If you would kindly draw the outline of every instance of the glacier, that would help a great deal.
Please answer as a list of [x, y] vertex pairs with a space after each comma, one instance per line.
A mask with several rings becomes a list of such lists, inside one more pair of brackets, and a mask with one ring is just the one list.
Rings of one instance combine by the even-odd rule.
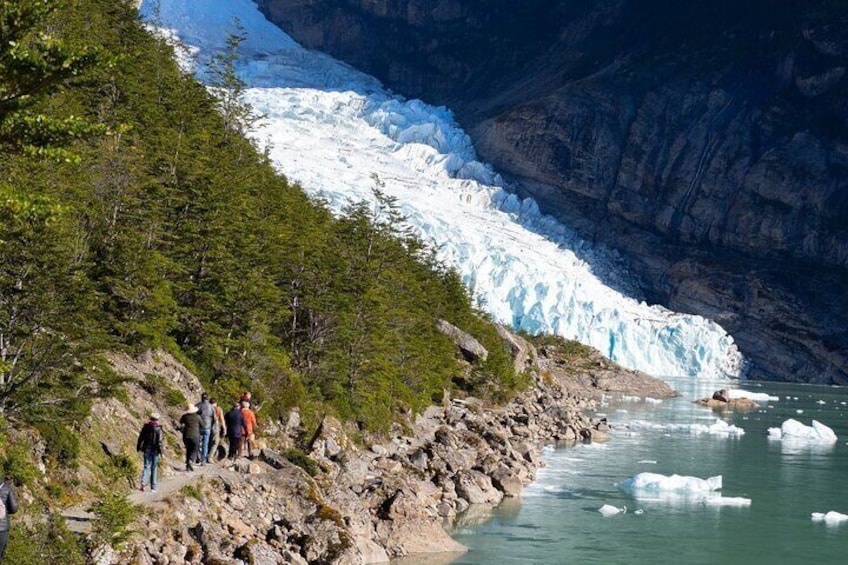
[[[266, 150], [276, 167], [313, 197], [322, 199], [337, 213], [352, 201], [370, 201], [375, 187], [396, 199], [412, 230], [438, 250], [439, 259], [457, 270], [481, 307], [505, 325], [532, 333], [550, 332], [594, 347], [619, 364], [657, 376], [683, 375], [717, 380], [741, 376], [745, 362], [731, 336], [718, 324], [699, 316], [677, 313], [629, 297], [628, 277], [616, 255], [588, 245], [562, 224], [541, 213], [534, 200], [518, 198], [495, 169], [478, 160], [470, 138], [455, 121], [449, 109], [399, 97], [383, 88], [378, 80], [320, 53], [306, 50], [266, 19], [251, 0], [145, 0], [139, 9], [149, 25], [180, 44], [178, 60], [203, 81], [209, 58], [224, 51], [228, 34], [236, 31], [236, 20], [247, 34], [240, 47], [237, 72], [247, 86], [246, 99], [264, 119], [250, 134]], [[616, 290], [602, 281], [614, 281]]]

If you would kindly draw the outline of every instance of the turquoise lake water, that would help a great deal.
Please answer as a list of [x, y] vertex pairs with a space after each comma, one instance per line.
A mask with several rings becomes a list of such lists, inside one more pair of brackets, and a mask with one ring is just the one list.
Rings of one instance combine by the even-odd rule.
[[[659, 403], [627, 402], [600, 408], [615, 428], [608, 443], [546, 449], [542, 457], [547, 466], [538, 472], [536, 481], [523, 490], [521, 501], [511, 501], [492, 511], [474, 511], [462, 517], [452, 535], [470, 549], [468, 553], [450, 562], [454, 565], [549, 563], [650, 564], [767, 564], [848, 563], [848, 521], [835, 526], [811, 520], [811, 512], [848, 511], [848, 389], [807, 385], [735, 382], [732, 386], [778, 397], [752, 412], [722, 414], [693, 404], [691, 400], [711, 395], [714, 390], [729, 387], [728, 383], [714, 383], [672, 378], [670, 382], [684, 397]], [[640, 472], [708, 477], [723, 475], [722, 496], [751, 498], [749, 507], [711, 506], [687, 497], [659, 500], [638, 500], [615, 485]], [[839, 440], [828, 446], [791, 443], [767, 438], [767, 428], [777, 427], [791, 417], [809, 426], [813, 418], [832, 428]], [[686, 429], [689, 424], [711, 424], [717, 417], [746, 431], [742, 436], [697, 435]], [[606, 504], [628, 510], [606, 518], [597, 510]]]

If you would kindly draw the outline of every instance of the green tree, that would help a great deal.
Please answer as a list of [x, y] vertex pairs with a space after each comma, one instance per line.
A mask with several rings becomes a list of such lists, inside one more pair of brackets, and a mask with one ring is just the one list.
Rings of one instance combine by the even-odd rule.
[[81, 383], [80, 362], [88, 350], [87, 336], [93, 297], [72, 244], [72, 229], [64, 209], [46, 197], [30, 196], [0, 184], [0, 413], [12, 414], [26, 407], [29, 416], [35, 416], [40, 409], [79, 399], [92, 391]]
[[76, 116], [55, 116], [33, 110], [35, 103], [41, 95], [61, 87], [68, 80], [78, 76], [96, 62], [96, 52], [71, 48], [47, 24], [56, 11], [66, 7], [65, 2], [37, 0], [2, 0], [0, 4], [0, 149], [7, 151], [21, 149], [55, 158], [68, 159], [74, 156], [63, 147], [70, 141], [92, 133], [99, 129], [83, 118]]
[[223, 120], [225, 138], [232, 135], [243, 136], [250, 132], [257, 122], [262, 119], [262, 115], [258, 113], [244, 100], [246, 84], [237, 73], [236, 64], [239, 57], [238, 51], [241, 45], [247, 38], [246, 31], [237, 17], [232, 22], [234, 31], [228, 34], [225, 51], [217, 54], [211, 59], [209, 68], [210, 86], [218, 101], [218, 107]]

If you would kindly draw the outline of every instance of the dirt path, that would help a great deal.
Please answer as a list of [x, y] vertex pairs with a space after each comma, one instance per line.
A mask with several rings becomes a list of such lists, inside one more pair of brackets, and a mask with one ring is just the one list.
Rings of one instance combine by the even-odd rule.
[[[193, 471], [186, 471], [184, 466], [166, 463], [170, 471], [167, 477], [162, 478], [162, 464], [160, 463], [160, 477], [156, 492], [151, 491], [149, 486], [142, 492], [137, 487], [127, 494], [127, 500], [134, 504], [141, 505], [152, 505], [163, 500], [187, 485], [195, 482], [204, 477], [211, 477], [228, 475], [234, 473], [230, 468], [233, 464], [225, 459], [219, 462], [207, 464], [203, 466], [195, 465]], [[88, 510], [92, 502], [86, 503], [64, 509], [62, 514], [70, 531], [79, 534], [88, 534], [91, 530], [91, 524], [96, 516]]]

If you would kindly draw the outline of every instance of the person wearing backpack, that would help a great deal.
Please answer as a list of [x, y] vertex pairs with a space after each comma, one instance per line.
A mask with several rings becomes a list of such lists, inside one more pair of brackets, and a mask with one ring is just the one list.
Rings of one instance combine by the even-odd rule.
[[196, 462], [200, 440], [200, 430], [201, 420], [198, 414], [198, 409], [196, 405], [190, 404], [187, 410], [181, 417], [179, 423], [179, 428], [182, 432], [183, 442], [185, 447], [186, 457], [186, 471], [194, 471], [193, 463]]
[[10, 527], [9, 515], [16, 513], [18, 509], [18, 505], [13, 487], [13, 481], [11, 477], [6, 476], [0, 486], [0, 562], [3, 561], [6, 549]]
[[209, 450], [210, 438], [214, 420], [214, 408], [209, 401], [208, 394], [204, 392], [201, 397], [201, 401], [197, 403], [198, 415], [201, 421], [200, 428], [199, 463], [202, 466], [209, 462]]
[[244, 419], [240, 402], [236, 402], [232, 409], [224, 415], [229, 446], [228, 457], [231, 461], [241, 457], [242, 453], [242, 435], [244, 424]]
[[143, 452], [143, 467], [139, 491], [144, 491], [145, 487], [145, 477], [149, 468], [151, 492], [157, 492], [157, 474], [159, 458], [163, 451], [162, 431], [159, 421], [160, 415], [156, 412], [150, 413], [150, 419], [141, 429], [137, 442], [137, 451]]

